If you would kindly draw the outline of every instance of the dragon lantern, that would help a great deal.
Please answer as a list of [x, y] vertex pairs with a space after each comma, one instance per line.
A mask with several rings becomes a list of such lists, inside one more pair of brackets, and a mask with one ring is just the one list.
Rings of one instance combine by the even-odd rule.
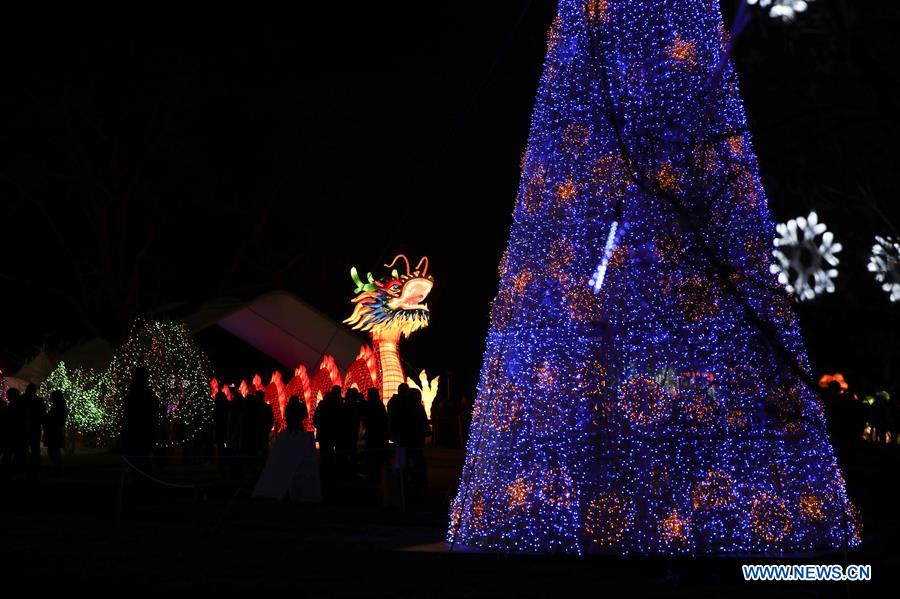
[[[356, 286], [354, 291], [357, 295], [353, 299], [354, 309], [352, 315], [344, 321], [355, 329], [367, 332], [371, 335], [377, 364], [377, 385], [385, 402], [396, 392], [398, 387], [406, 379], [400, 361], [398, 348], [399, 340], [428, 325], [430, 318], [429, 310], [424, 301], [431, 291], [434, 283], [433, 277], [428, 274], [428, 257], [423, 257], [413, 270], [406, 255], [401, 254], [396, 256], [390, 264], [384, 265], [391, 270], [390, 275], [375, 279], [370, 271], [367, 276], [367, 283], [361, 280], [355, 267], [351, 269], [351, 276]], [[407, 272], [401, 273], [394, 267], [402, 259]]]

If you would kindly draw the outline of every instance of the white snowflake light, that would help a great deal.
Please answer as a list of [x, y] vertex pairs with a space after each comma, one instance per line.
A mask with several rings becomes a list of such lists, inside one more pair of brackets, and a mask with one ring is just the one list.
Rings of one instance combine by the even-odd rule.
[[757, 5], [762, 9], [768, 12], [769, 17], [780, 19], [785, 22], [791, 22], [795, 20], [797, 14], [805, 11], [812, 0], [746, 0], [748, 5]]
[[771, 272], [778, 275], [778, 280], [790, 293], [794, 293], [802, 301], [812, 299], [824, 292], [832, 293], [835, 288], [832, 280], [839, 274], [835, 267], [840, 263], [835, 254], [841, 251], [842, 245], [834, 241], [833, 235], [823, 223], [819, 223], [817, 213], [813, 210], [807, 218], [799, 217], [776, 226], [779, 237], [774, 240], [775, 249], [773, 255], [779, 263], [770, 265]]
[[875, 236], [876, 242], [871, 251], [869, 263], [867, 267], [869, 271], [874, 273], [876, 281], [882, 284], [882, 289], [889, 294], [891, 303], [900, 301], [900, 243], [890, 237]]

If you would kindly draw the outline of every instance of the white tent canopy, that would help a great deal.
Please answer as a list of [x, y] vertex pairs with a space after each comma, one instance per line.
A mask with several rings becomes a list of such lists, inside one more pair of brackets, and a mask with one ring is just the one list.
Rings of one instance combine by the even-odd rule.
[[[208, 303], [192, 314], [180, 319], [193, 334], [216, 325], [291, 370], [302, 363], [310, 369], [316, 369], [325, 354], [331, 354], [342, 369], [348, 367], [353, 361], [366, 340], [356, 335], [345, 325], [335, 321], [294, 295], [283, 291], [272, 291], [246, 302], [230, 298], [221, 298]], [[62, 360], [69, 366], [102, 370], [113, 356], [113, 348], [106, 340], [97, 338], [52, 357], [43, 351], [10, 378], [22, 383], [43, 381]]]
[[332, 355], [339, 366], [345, 368], [353, 362], [365, 340], [354, 334], [348, 326], [333, 320], [297, 297], [287, 292], [278, 291], [267, 293], [248, 303], [228, 309], [223, 302], [208, 305], [184, 321], [194, 333], [214, 323], [291, 370], [301, 363], [310, 368], [317, 367], [326, 353]]

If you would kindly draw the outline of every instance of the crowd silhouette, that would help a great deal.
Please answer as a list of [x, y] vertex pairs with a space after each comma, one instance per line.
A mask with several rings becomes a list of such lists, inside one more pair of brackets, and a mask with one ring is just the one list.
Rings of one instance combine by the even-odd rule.
[[[367, 389], [365, 396], [358, 389], [335, 386], [319, 400], [310, 419], [307, 403], [296, 395], [289, 398], [282, 413], [285, 431], [307, 433], [314, 449], [323, 499], [327, 502], [342, 502], [350, 496], [359, 497], [361, 487], [369, 492], [361, 494], [383, 503], [398, 485], [404, 505], [427, 499], [426, 439], [434, 446], [456, 448], [464, 446], [472, 404], [464, 398], [435, 397], [428, 418], [420, 391], [403, 383], [385, 405], [377, 389]], [[16, 388], [8, 389], [6, 402], [0, 400], [0, 476], [20, 475], [33, 479], [41, 472], [41, 445], [45, 446], [50, 474], [59, 475], [63, 470], [63, 449], [67, 446], [69, 418], [65, 397], [60, 390], [51, 390], [47, 399], [40, 396], [36, 385], [30, 384], [23, 392]], [[258, 476], [277, 437], [275, 407], [268, 403], [264, 391], [258, 390], [245, 396], [236, 392], [232, 401], [221, 391], [215, 395], [212, 410], [212, 425], [208, 440], [222, 476], [245, 479]], [[900, 443], [900, 404], [884, 391], [861, 397], [834, 382], [821, 390], [833, 445], [843, 460], [864, 443], [894, 447]], [[120, 449], [135, 467], [151, 472], [159, 434], [159, 401], [149, 384], [147, 369], [136, 368], [124, 403]]]
[[0, 402], [0, 469], [4, 478], [16, 473], [24, 473], [31, 479], [39, 474], [41, 466], [41, 439], [48, 450], [52, 473], [58, 475], [62, 470], [62, 459], [61, 450], [65, 445], [65, 434], [68, 412], [62, 392], [55, 391], [50, 394], [50, 405], [48, 410], [46, 400], [39, 396], [36, 384], [29, 384], [24, 393], [13, 387], [7, 391], [8, 403]]
[[[276, 430], [278, 419], [263, 390], [228, 397], [222, 390], [214, 396], [208, 444], [222, 477], [244, 480], [258, 478], [280, 433], [307, 434], [313, 450], [313, 462], [324, 501], [341, 503], [367, 497], [377, 503], [413, 504], [427, 500], [426, 440], [431, 436], [433, 445], [460, 446], [463, 436], [465, 403], [438, 397], [433, 404], [434, 418], [429, 420], [420, 391], [403, 383], [385, 405], [377, 388], [367, 389], [365, 395], [355, 388], [332, 387], [317, 404], [311, 418], [306, 401], [294, 395], [287, 400], [283, 413], [284, 430]], [[4, 477], [18, 473], [34, 478], [41, 469], [41, 442], [45, 446], [50, 473], [61, 474], [63, 467], [63, 448], [74, 447], [73, 435], [66, 439], [69, 414], [62, 390], [51, 390], [48, 400], [38, 395], [37, 385], [30, 384], [24, 393], [15, 388], [8, 389], [8, 402], [0, 401], [0, 468]], [[135, 369], [122, 405], [121, 435], [114, 443], [132, 467], [147, 474], [154, 472], [154, 464], [173, 452], [161, 448], [160, 401], [150, 383], [148, 369], [139, 367]]]

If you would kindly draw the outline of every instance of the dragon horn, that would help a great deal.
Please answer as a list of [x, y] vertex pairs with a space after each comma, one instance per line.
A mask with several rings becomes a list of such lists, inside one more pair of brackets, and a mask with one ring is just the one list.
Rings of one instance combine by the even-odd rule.
[[402, 258], [406, 264], [406, 274], [410, 276], [410, 264], [408, 258], [403, 254], [399, 254], [394, 257], [393, 261], [389, 264], [383, 265], [389, 268], [392, 268], [399, 258]]
[[368, 283], [363, 283], [356, 268], [352, 267], [350, 272], [352, 280], [356, 284], [355, 293], [359, 293], [365, 291], [374, 291], [376, 288], [373, 277], [371, 272], [367, 274]]
[[356, 285], [355, 292], [359, 292], [363, 290], [365, 284], [361, 280], [359, 276], [358, 272], [355, 266], [350, 269], [351, 278]]
[[423, 256], [420, 260], [416, 267], [416, 271], [417, 270], [421, 267], [423, 262], [424, 262], [424, 268], [421, 273], [422, 277], [423, 275], [424, 277], [427, 272], [428, 266], [428, 260], [427, 256]]

